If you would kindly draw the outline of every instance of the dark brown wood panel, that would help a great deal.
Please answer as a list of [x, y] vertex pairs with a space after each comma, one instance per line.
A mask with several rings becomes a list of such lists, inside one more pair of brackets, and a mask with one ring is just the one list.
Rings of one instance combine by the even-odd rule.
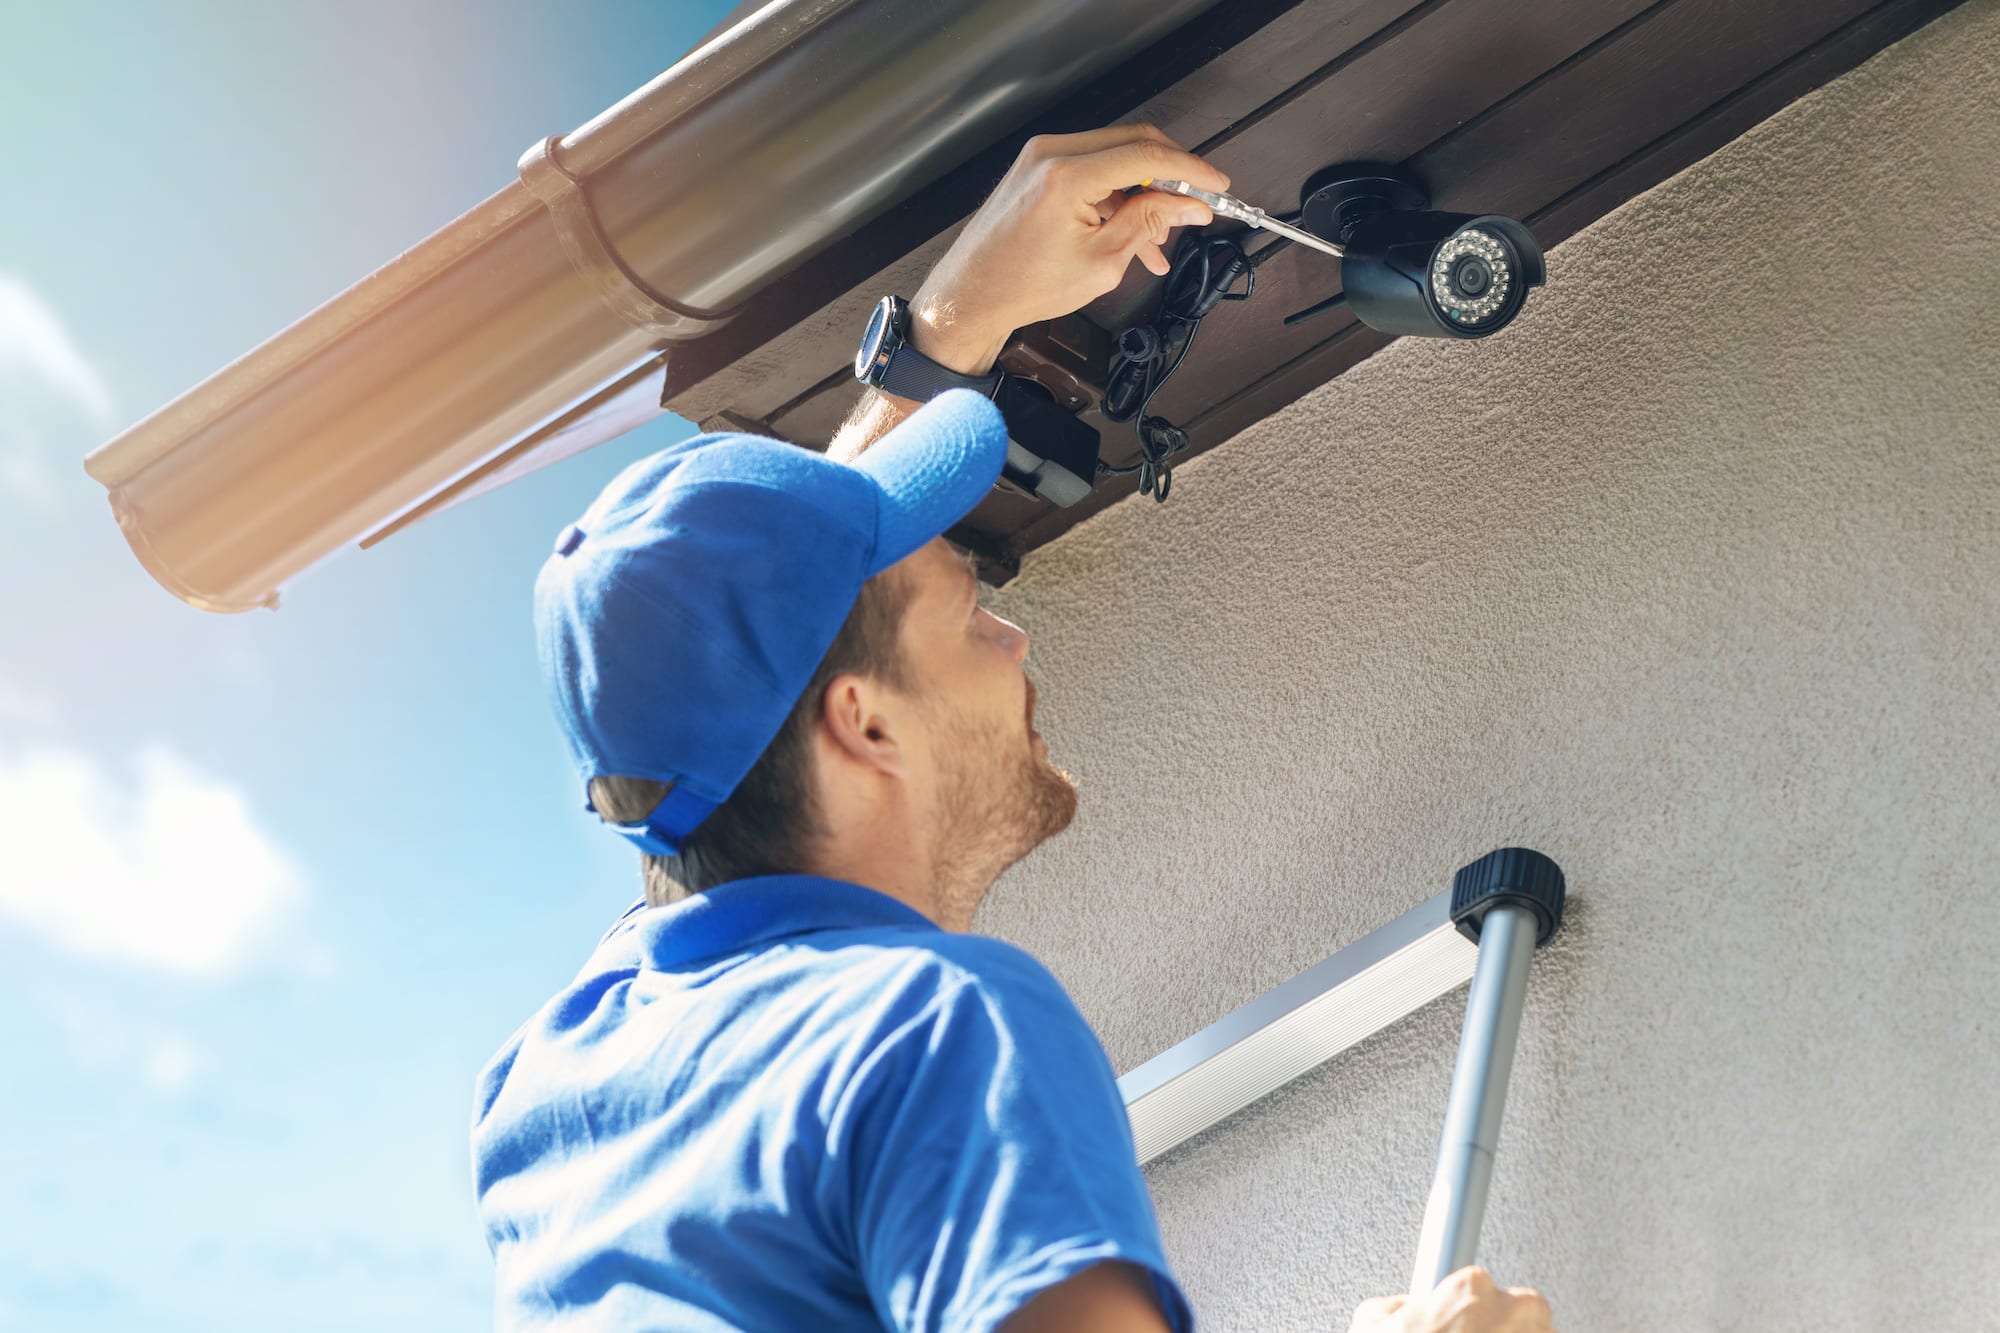
[[824, 447], [860, 396], [860, 385], [848, 374], [830, 384], [826, 384], [774, 414], [769, 420], [774, 433], [785, 439], [816, 448]]
[[[1277, 100], [1326, 85], [1352, 62], [1393, 43], [1421, 17], [1453, 8], [1441, 0], [1351, 0], [1341, 4], [1306, 4], [1279, 16], [1175, 86], [1117, 118], [1150, 120], [1179, 141], [1209, 152], [1239, 125], [1252, 123]], [[911, 293], [939, 246], [932, 248], [921, 267], [900, 262], [845, 293], [833, 318], [824, 310], [790, 336], [780, 336], [743, 359], [734, 369], [688, 390], [669, 405], [700, 420], [724, 407], [742, 417], [767, 421], [774, 433], [808, 446], [824, 443], [829, 420], [837, 425], [852, 398], [842, 385], [826, 383], [828, 367], [840, 365], [858, 337], [868, 309], [885, 292]], [[1566, 11], [1590, 9], [1604, 0], [1562, 0]], [[1153, 289], [1136, 270], [1129, 291], [1141, 295]], [[1356, 119], [1366, 121], [1370, 110], [1365, 101], [1351, 103]], [[1393, 78], [1393, 64], [1376, 58], [1369, 66]], [[1482, 99], [1464, 98], [1467, 114], [1486, 103]], [[1520, 79], [1495, 78], [1494, 86], [1512, 88]], [[1411, 144], [1412, 150], [1435, 135], [1427, 133]]]
[[[1488, 0], [1230, 0], [1202, 28], [1162, 45], [1173, 76], [1134, 61], [1022, 131], [1056, 132], [1131, 117], [1151, 119], [1228, 170], [1239, 194], [1275, 212], [1293, 207], [1305, 176], [1337, 160], [1405, 161], [1429, 182], [1438, 208], [1522, 216], [1548, 247], [1955, 5], [1957, 0], [1553, 0], [1507, 5]], [[856, 396], [843, 371], [866, 309], [881, 292], [912, 289], [1019, 142], [1018, 134], [951, 174], [861, 240], [839, 243], [769, 294], [742, 325], [674, 353], [669, 406], [702, 420], [727, 412], [804, 443], [823, 444]], [[1295, 246], [1261, 267], [1255, 300], [1222, 305], [1204, 324], [1196, 350], [1152, 408], [1190, 430], [1190, 458], [1299, 397], [1390, 342], [1342, 310], [1289, 328], [1283, 317], [1338, 290], [1338, 265]], [[1067, 510], [999, 489], [953, 534], [979, 553], [989, 578], [1007, 578], [1023, 554], [1136, 489], [1133, 477], [1104, 480], [1086, 502]], [[1157, 281], [1138, 272], [1086, 313], [1115, 330], [1157, 300]], [[1090, 411], [1112, 464], [1137, 456], [1132, 427], [1105, 423]], [[1198, 503], [1197, 494], [1178, 487], [1173, 503]]]
[[[1410, 165], [1434, 184], [1439, 208], [1530, 213], [1660, 137], [1874, 7], [1872, 0], [1678, 0], [1652, 11], [1581, 60], [1531, 86], [1416, 156]], [[1670, 81], [1655, 77], [1663, 68], [1674, 71]]]
[[697, 422], [726, 409], [757, 419], [806, 390], [818, 378], [829, 344], [842, 344], [850, 354], [872, 302], [890, 290], [910, 294], [942, 247], [935, 238], [954, 233], [999, 178], [1026, 136], [1070, 132], [1128, 119], [1148, 119], [1182, 142], [1196, 145], [1283, 90], [1418, 5], [1421, 0], [1226, 0], [1207, 14], [1041, 116], [851, 237], [836, 244], [754, 298], [741, 318], [708, 338], [675, 350], [664, 394], [669, 407]]
[[[1379, 155], [1409, 164], [1432, 187], [1437, 208], [1526, 216], [1868, 9], [1871, 0], [1767, 0], [1752, 6], [1732, 0], [1678, 0], [1638, 8], [1549, 66], [1511, 87], [1490, 105], [1431, 139]], [[1339, 289], [1324, 273], [1338, 267], [1295, 251], [1271, 262], [1274, 293], [1285, 298], [1282, 310], [1260, 299], [1218, 310], [1214, 341], [1157, 400], [1158, 411], [1177, 421], [1196, 417], [1231, 390], [1345, 332], [1355, 321], [1344, 311], [1289, 329], [1280, 323], [1285, 314]], [[1293, 285], [1302, 269], [1322, 275], [1317, 286], [1300, 289]], [[1655, 72], [1668, 67], [1677, 73], [1664, 87]]]
[[1808, 92], [1853, 69], [1878, 52], [1959, 5], [1963, 0], [1888, 0], [1719, 101], [1694, 118], [1577, 187], [1533, 216], [1536, 233], [1558, 243], [1632, 198], [1705, 157]]
[[[1775, 15], [1719, 13], [1737, 8], [1720, 0], [1681, 0], [1649, 14], [1566, 68], [1558, 69], [1433, 147], [1438, 152], [1461, 152], [1460, 143], [1485, 141], [1487, 153], [1465, 155], [1465, 190], [1486, 192], [1442, 201], [1443, 206], [1511, 211], [1527, 220], [1545, 245], [1554, 245], [1622, 203], [1721, 146], [1787, 104], [1950, 9], [1957, 0], [1892, 0], [1876, 5], [1809, 5], [1789, 0], [1770, 9], [1790, 11], [1794, 27], [1759, 22]], [[1295, 400], [1392, 341], [1343, 314], [1324, 322], [1341, 324], [1332, 336], [1232, 393], [1213, 393], [1209, 406], [1188, 420], [1192, 457]], [[1543, 142], [1542, 134], [1561, 145], [1566, 134], [1593, 142], [1603, 163], [1567, 153], [1567, 173], [1541, 173], [1531, 186], [1546, 197], [1537, 204], [1523, 205], [1498, 145], [1531, 143]], [[1136, 490], [1130, 479], [1108, 479], [1083, 503], [1066, 510], [1048, 509], [1007, 538], [1003, 549], [1015, 559]], [[1761, 67], [1745, 79], [1707, 79], [1674, 65], [1686, 78], [1669, 83], [1654, 76], [1664, 61], [1690, 50], [1716, 50], [1711, 41], [1732, 42], [1717, 62], [1741, 61], [1742, 44], [1760, 36], [1766, 43]], [[1640, 114], [1669, 127], [1646, 142], [1626, 145], [1638, 133], [1607, 134], [1604, 120], [1590, 115], [1591, 97], [1628, 96], [1651, 105]], [[1678, 88], [1691, 103], [1727, 84], [1727, 90], [1698, 107], [1664, 111], [1656, 104]], [[1818, 38], [1799, 41], [1800, 10], [1810, 22]], [[1412, 164], [1423, 170], [1429, 149]]]
[[[1230, 175], [1240, 194], [1280, 212], [1296, 203], [1303, 177], [1335, 160], [1404, 160], [1473, 120], [1486, 110], [1636, 18], [1666, 7], [1650, 0], [1567, 0], [1522, 7], [1496, 38], [1490, 10], [1476, 0], [1432, 0], [1407, 10], [1199, 147]], [[1343, 313], [1294, 327], [1284, 326], [1283, 317], [1338, 290], [1338, 263], [1301, 247], [1291, 247], [1260, 267], [1256, 299], [1222, 306], [1205, 322], [1196, 354], [1156, 400], [1152, 410], [1182, 423], [1214, 404], [1218, 387], [1245, 384], [1346, 332], [1353, 320]], [[774, 432], [804, 444], [822, 443], [853, 401], [852, 390], [833, 384], [769, 417]], [[1087, 418], [1103, 435], [1105, 460], [1122, 465], [1138, 457], [1131, 426], [1108, 423], [1092, 412]], [[1138, 282], [1139, 299], [1099, 303], [1091, 312], [1105, 323], [1121, 322], [1107, 306], [1150, 304], [1156, 283]], [[971, 522], [990, 529], [999, 516], [982, 510]]]
[[1426, 8], [1437, 0], [1309, 0], [1263, 26], [1234, 48], [1213, 50], [1207, 62], [1174, 85], [1119, 114], [1115, 119], [1149, 121], [1189, 148], [1205, 146], [1270, 103], [1275, 95], [1311, 80], [1344, 53], [1358, 48], [1414, 11]]
[[[1290, 87], [1271, 80], [1283, 92], [1199, 146], [1224, 171], [1240, 195], [1281, 213], [1296, 205], [1304, 175], [1335, 160], [1405, 159], [1649, 7], [1650, 0], [1561, 0], [1525, 7], [1499, 40], [1493, 40], [1491, 16], [1478, 2], [1431, 0], [1403, 11], [1332, 60], [1319, 63]], [[1161, 393], [1152, 410], [1177, 421], [1209, 405], [1217, 385], [1246, 382], [1340, 332], [1345, 316], [1287, 329], [1283, 316], [1338, 289], [1337, 260], [1294, 246], [1260, 267], [1256, 300], [1222, 305], [1204, 324], [1197, 356]], [[851, 386], [825, 383], [767, 417], [774, 432], [808, 446], [823, 443], [856, 397]], [[1138, 456], [1133, 429], [1090, 414], [1104, 437], [1106, 461], [1123, 464]], [[1150, 305], [1158, 283], [1135, 281], [1127, 288], [1138, 295], [1093, 305], [1092, 315], [1112, 324], [1116, 307]], [[1235, 69], [1247, 61], [1234, 53], [1216, 65]], [[1300, 145], [1324, 145], [1316, 158]], [[746, 416], [758, 406], [753, 402], [737, 409]], [[1249, 237], [1253, 249], [1269, 238]]]
[[[1431, 185], [1439, 208], [1527, 216], [1693, 115], [1869, 8], [1869, 0], [1773, 0], [1749, 7], [1730, 0], [1681, 0], [1645, 7], [1484, 109], [1426, 144], [1383, 155], [1406, 163]], [[1217, 310], [1214, 342], [1157, 399], [1158, 411], [1177, 421], [1196, 419], [1239, 386], [1346, 334], [1356, 321], [1344, 310], [1288, 330], [1282, 315], [1338, 290], [1337, 281], [1322, 280], [1315, 290], [1270, 284], [1287, 299], [1283, 310], [1259, 300]], [[1323, 271], [1310, 254], [1286, 254], [1267, 266], [1281, 282], [1308, 265]], [[1652, 74], [1671, 67], [1678, 77], [1664, 87]], [[1541, 234], [1545, 246], [1559, 238]]]
[[[1294, 90], [1276, 107], [1239, 126], [1208, 150], [1240, 194], [1271, 210], [1295, 207], [1304, 178], [1319, 167], [1346, 160], [1404, 161], [1650, 8], [1646, 0], [1574, 0], [1513, 7], [1508, 22], [1496, 25], [1487, 6], [1460, 1], [1428, 7], [1385, 38], [1321, 75], [1312, 86]], [[1296, 245], [1261, 266], [1256, 299], [1221, 306], [1203, 325], [1198, 352], [1155, 400], [1154, 411], [1183, 422], [1214, 401], [1217, 388], [1245, 383], [1339, 333], [1352, 317], [1342, 314], [1287, 328], [1282, 318], [1339, 290], [1338, 261]], [[1136, 444], [1127, 444], [1115, 457], [1136, 456]]]

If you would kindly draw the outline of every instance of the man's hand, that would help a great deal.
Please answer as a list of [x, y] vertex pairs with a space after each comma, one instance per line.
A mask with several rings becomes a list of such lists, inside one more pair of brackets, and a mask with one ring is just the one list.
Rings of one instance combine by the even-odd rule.
[[1499, 1288], [1485, 1269], [1469, 1267], [1451, 1274], [1426, 1297], [1413, 1302], [1403, 1295], [1365, 1301], [1356, 1311], [1349, 1333], [1553, 1333], [1549, 1306], [1540, 1294], [1529, 1288]]
[[[1118, 285], [1134, 257], [1157, 275], [1170, 267], [1163, 249], [1172, 227], [1209, 224], [1213, 215], [1200, 201], [1157, 191], [1123, 192], [1150, 179], [1183, 179], [1208, 190], [1226, 190], [1228, 178], [1148, 124], [1030, 139], [998, 186], [968, 223], [913, 298], [911, 341], [917, 351], [953, 370], [976, 376], [990, 371], [1011, 333], [1025, 325], [1070, 314]], [[851, 461], [918, 406], [882, 392], [868, 392], [828, 445], [828, 457]]]
[[998, 186], [961, 233], [913, 299], [913, 344], [924, 354], [961, 373], [980, 374], [991, 368], [1010, 333], [1022, 326], [1072, 313], [1117, 286], [1135, 256], [1156, 276], [1169, 271], [1164, 249], [1171, 227], [1209, 224], [1212, 213], [1197, 200], [1151, 190], [1127, 196], [1123, 191], [1153, 179], [1184, 179], [1204, 189], [1226, 191], [1229, 178], [1149, 125], [1130, 124], [1085, 133], [1031, 138]]

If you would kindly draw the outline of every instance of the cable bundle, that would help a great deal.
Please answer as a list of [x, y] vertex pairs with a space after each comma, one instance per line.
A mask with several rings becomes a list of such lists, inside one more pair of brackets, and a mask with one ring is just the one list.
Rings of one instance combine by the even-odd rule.
[[[1140, 491], [1164, 503], [1171, 487], [1170, 457], [1188, 446], [1187, 432], [1162, 417], [1146, 415], [1149, 402], [1185, 360], [1202, 320], [1223, 300], [1246, 300], [1255, 292], [1255, 267], [1290, 241], [1282, 240], [1248, 255], [1233, 236], [1212, 236], [1190, 233], [1177, 246], [1152, 320], [1122, 330], [1101, 403], [1102, 416], [1113, 422], [1135, 420], [1142, 456], [1136, 464], [1120, 467], [1099, 464], [1098, 475], [1140, 475]], [[1245, 280], [1242, 291], [1232, 291], [1240, 278]]]

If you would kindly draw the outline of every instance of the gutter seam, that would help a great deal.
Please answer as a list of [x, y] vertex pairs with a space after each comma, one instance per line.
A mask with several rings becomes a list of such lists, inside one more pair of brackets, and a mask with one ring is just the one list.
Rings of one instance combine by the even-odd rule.
[[639, 329], [667, 341], [684, 339], [692, 332], [704, 332], [729, 321], [744, 307], [742, 303], [717, 312], [681, 304], [655, 291], [629, 268], [608, 240], [582, 181], [566, 169], [557, 156], [562, 136], [549, 136], [523, 154], [518, 165], [521, 180], [548, 210], [562, 248], [573, 269], [615, 313]]

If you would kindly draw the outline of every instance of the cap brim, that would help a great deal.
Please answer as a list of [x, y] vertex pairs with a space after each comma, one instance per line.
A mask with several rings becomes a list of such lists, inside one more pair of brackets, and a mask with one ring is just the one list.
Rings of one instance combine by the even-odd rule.
[[951, 389], [925, 405], [854, 459], [851, 465], [872, 477], [881, 492], [874, 554], [867, 570], [869, 577], [909, 556], [965, 517], [986, 496], [1000, 476], [1007, 451], [1008, 435], [1002, 416], [991, 400], [969, 389]]

